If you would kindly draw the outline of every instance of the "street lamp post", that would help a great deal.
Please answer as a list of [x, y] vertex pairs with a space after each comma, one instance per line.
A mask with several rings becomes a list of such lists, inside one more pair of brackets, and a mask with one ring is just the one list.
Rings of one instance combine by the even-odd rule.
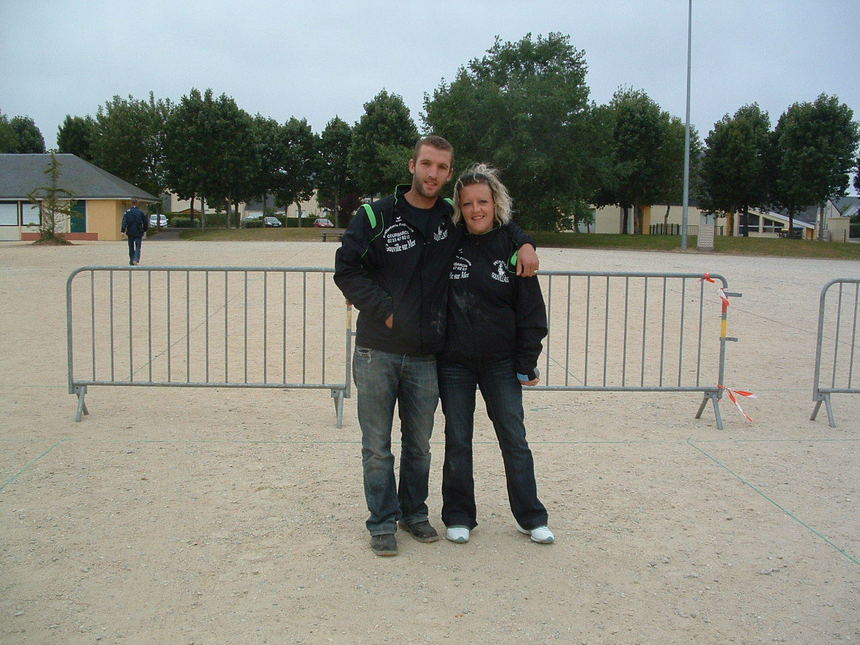
[[681, 248], [686, 249], [688, 244], [687, 236], [689, 201], [690, 150], [690, 97], [691, 75], [691, 48], [692, 0], [688, 0], [688, 40], [687, 63], [686, 108], [685, 137], [684, 162], [683, 189], [682, 225], [681, 238]]

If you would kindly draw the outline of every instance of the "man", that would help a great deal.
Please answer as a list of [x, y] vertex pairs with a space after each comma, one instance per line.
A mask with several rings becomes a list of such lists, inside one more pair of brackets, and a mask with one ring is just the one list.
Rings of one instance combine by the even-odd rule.
[[[334, 280], [347, 299], [359, 309], [353, 374], [357, 390], [358, 419], [361, 428], [364, 489], [370, 515], [366, 523], [371, 537], [371, 548], [376, 555], [391, 556], [399, 553], [395, 536], [398, 525], [420, 542], [438, 541], [438, 534], [429, 521], [427, 504], [430, 463], [430, 440], [438, 395], [435, 354], [444, 348], [448, 277], [463, 232], [451, 223], [452, 207], [438, 195], [453, 174], [453, 148], [447, 140], [430, 135], [417, 142], [409, 167], [413, 183], [396, 187], [394, 194], [357, 211], [344, 235], [341, 247], [337, 250]], [[399, 487], [395, 482], [391, 437], [395, 403], [401, 420], [401, 451]], [[520, 249], [520, 272], [531, 277], [537, 271], [537, 258], [532, 244]], [[516, 226], [516, 242], [530, 241]]]
[[138, 208], [138, 200], [132, 200], [132, 205], [123, 215], [121, 227], [121, 232], [126, 234], [128, 243], [129, 253], [129, 265], [139, 265], [143, 234], [148, 230], [149, 222], [142, 210]]

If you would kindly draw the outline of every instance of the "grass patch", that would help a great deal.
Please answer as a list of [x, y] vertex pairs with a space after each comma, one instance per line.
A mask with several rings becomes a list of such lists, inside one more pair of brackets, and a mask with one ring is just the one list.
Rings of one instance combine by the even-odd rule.
[[[791, 239], [742, 237], [716, 237], [714, 254], [860, 260], [860, 243], [823, 242]], [[540, 231], [529, 232], [536, 240], [539, 247], [582, 248], [654, 251], [681, 251], [681, 240], [680, 236], [561, 233]], [[188, 240], [215, 241], [321, 241], [322, 229], [307, 227], [303, 228], [224, 229], [188, 230], [181, 232], [180, 238]], [[688, 236], [688, 247], [689, 251], [696, 251], [697, 237]], [[342, 229], [323, 229], [330, 234], [335, 233], [328, 239], [336, 241], [336, 235]]]
[[[792, 239], [718, 236], [715, 240], [714, 254], [837, 259], [860, 259], [860, 244], [854, 243], [824, 242]], [[586, 234], [543, 232], [529, 232], [541, 247], [584, 248], [659, 251], [681, 251], [681, 240], [680, 236], [600, 234]], [[697, 251], [697, 236], [688, 236], [688, 250]]]
[[[321, 241], [321, 233], [325, 231], [330, 234], [333, 230], [337, 233], [342, 231], [335, 229], [322, 229], [309, 226], [302, 228], [257, 228], [227, 229], [185, 230], [180, 233], [180, 238], [184, 240], [209, 241]], [[336, 239], [336, 235], [330, 239]]]

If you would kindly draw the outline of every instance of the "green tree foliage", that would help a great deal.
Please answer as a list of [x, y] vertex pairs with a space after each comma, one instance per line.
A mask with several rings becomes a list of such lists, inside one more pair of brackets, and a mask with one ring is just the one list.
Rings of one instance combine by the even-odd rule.
[[209, 126], [207, 120], [210, 116], [212, 102], [211, 90], [207, 90], [205, 101], [198, 89], [192, 89], [188, 95], [183, 97], [172, 112], [165, 125], [164, 152], [165, 180], [168, 187], [182, 199], [192, 201], [192, 221], [193, 219], [193, 203], [196, 198], [205, 199], [204, 183], [209, 155], [207, 151]]
[[[702, 205], [709, 210], [720, 211], [730, 216], [734, 213], [743, 213], [746, 219], [750, 207], [766, 207], [769, 197], [769, 181], [768, 160], [770, 156], [769, 147], [772, 141], [769, 116], [754, 103], [740, 108], [732, 117], [726, 115], [716, 123], [706, 139], [706, 148], [702, 162], [701, 184], [701, 195]], [[733, 235], [733, 223], [729, 218], [727, 235]]]
[[597, 187], [606, 141], [588, 97], [585, 79], [587, 69], [583, 53], [571, 46], [568, 36], [552, 33], [545, 37], [528, 35], [518, 42], [502, 42], [498, 37], [485, 56], [460, 69], [452, 82], [444, 82], [424, 102], [424, 120], [426, 128], [450, 140], [455, 148], [455, 166], [463, 168], [476, 161], [488, 162], [500, 169], [506, 184], [516, 201], [515, 208], [518, 222], [527, 227], [554, 229], [567, 227]]
[[[632, 206], [634, 215], [634, 234], [642, 233], [643, 207], [654, 204], [680, 202], [682, 195], [685, 127], [679, 119], [662, 110], [644, 91], [621, 88], [605, 110], [604, 116], [612, 133], [612, 155], [611, 170], [595, 200], [597, 205], [618, 204], [625, 214]], [[698, 158], [699, 143], [696, 133], [691, 131], [691, 162]], [[626, 225], [622, 225], [622, 232], [626, 232]]]
[[282, 178], [275, 193], [277, 204], [285, 206], [292, 203], [299, 205], [313, 195], [319, 163], [318, 154], [318, 140], [311, 127], [305, 119], [297, 119], [293, 117], [283, 125], [282, 131], [284, 156], [282, 168]]
[[856, 192], [860, 193], [860, 157], [858, 157], [857, 160], [854, 172], [854, 180], [853, 184]]
[[52, 150], [48, 165], [44, 172], [48, 177], [48, 184], [37, 187], [28, 195], [29, 200], [35, 205], [39, 206], [41, 215], [39, 243], [68, 243], [58, 235], [58, 229], [71, 218], [74, 202], [74, 194], [60, 186], [61, 164]]
[[333, 209], [336, 226], [342, 224], [341, 211], [349, 212], [357, 208], [357, 189], [349, 174], [348, 154], [352, 139], [352, 128], [342, 119], [336, 117], [328, 122], [319, 139], [319, 151], [320, 165], [317, 178], [318, 196], [319, 203], [328, 204]]
[[860, 136], [857, 123], [853, 121], [853, 111], [835, 97], [822, 94], [813, 102], [795, 103], [782, 114], [774, 131], [774, 142], [775, 176], [773, 200], [777, 206], [786, 210], [789, 215], [789, 227], [793, 226], [793, 217], [808, 206], [823, 204], [827, 198], [843, 195], [849, 183], [849, 174], [852, 169]]
[[276, 190], [282, 185], [286, 152], [282, 126], [276, 120], [258, 115], [252, 119], [252, 134], [256, 149], [256, 156], [260, 167], [254, 178], [254, 194], [264, 200], [264, 210], [266, 209], [265, 202], [269, 193]]
[[17, 136], [6, 115], [0, 112], [0, 153], [14, 153], [17, 147]]
[[166, 187], [164, 163], [164, 139], [165, 125], [173, 108], [169, 100], [155, 99], [151, 92], [148, 100], [137, 100], [130, 96], [126, 99], [115, 96], [103, 106], [99, 106], [95, 122], [95, 134], [91, 148], [94, 164], [155, 195], [159, 195]]
[[57, 141], [59, 153], [70, 153], [88, 161], [93, 161], [92, 146], [96, 131], [96, 121], [89, 115], [82, 117], [67, 115], [62, 125], [58, 128]]
[[419, 135], [408, 109], [400, 96], [382, 90], [369, 102], [364, 104], [364, 113], [354, 128], [349, 156], [349, 168], [360, 192], [369, 195], [389, 194], [396, 184], [408, 181], [408, 162]]
[[[260, 166], [257, 144], [254, 134], [254, 120], [236, 105], [233, 99], [223, 94], [215, 99], [210, 88], [202, 96], [198, 89], [192, 89], [188, 96], [182, 98], [167, 121], [165, 129], [165, 164], [167, 185], [183, 199], [203, 198], [212, 203], [234, 204], [258, 196], [260, 188], [258, 177]], [[232, 220], [238, 225], [238, 212]]]
[[45, 153], [45, 147], [44, 138], [32, 118], [23, 116], [16, 116], [10, 119], [0, 111], [0, 153]]
[[37, 153], [42, 154], [46, 152], [44, 139], [39, 129], [32, 118], [23, 116], [16, 116], [11, 119], [10, 124], [15, 133], [17, 141], [16, 153]]

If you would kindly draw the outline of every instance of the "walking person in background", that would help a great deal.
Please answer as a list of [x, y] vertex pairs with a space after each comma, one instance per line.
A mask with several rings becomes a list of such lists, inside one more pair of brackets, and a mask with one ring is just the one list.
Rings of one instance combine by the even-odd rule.
[[138, 201], [133, 199], [131, 202], [132, 206], [123, 215], [121, 227], [121, 232], [127, 236], [129, 255], [129, 265], [138, 265], [140, 260], [142, 241], [144, 233], [148, 230], [149, 222], [145, 214], [138, 206]]
[[516, 276], [516, 248], [510, 232], [511, 200], [495, 169], [480, 163], [463, 173], [454, 186], [454, 223], [466, 229], [450, 273], [446, 341], [438, 362], [439, 389], [445, 420], [445, 459], [443, 469], [443, 521], [447, 528], [446, 539], [459, 543], [469, 542], [471, 530], [477, 525], [473, 470], [473, 439], [476, 386], [480, 387], [503, 457], [509, 501], [519, 531], [539, 543], [552, 543], [556, 538], [547, 525], [549, 515], [537, 495], [533, 457], [527, 442], [522, 401], [522, 386], [535, 386], [540, 379], [536, 365], [547, 330], [547, 317], [538, 278]]
[[[395, 188], [394, 194], [359, 209], [351, 220], [336, 255], [334, 279], [344, 296], [359, 309], [353, 365], [353, 375], [357, 391], [358, 418], [362, 436], [362, 461], [365, 498], [370, 515], [366, 522], [373, 553], [382, 557], [399, 554], [395, 533], [398, 526], [421, 542], [434, 542], [440, 537], [429, 521], [427, 504], [430, 464], [430, 441], [438, 398], [436, 355], [443, 348], [449, 273], [461, 232], [451, 221], [452, 206], [439, 195], [453, 174], [453, 148], [446, 139], [430, 135], [418, 141], [408, 165], [413, 183]], [[395, 482], [394, 456], [391, 451], [393, 416], [396, 404], [401, 422], [401, 446], [399, 484]], [[538, 268], [533, 243], [522, 248], [523, 272], [533, 275]], [[517, 226], [520, 242], [530, 241]]]

